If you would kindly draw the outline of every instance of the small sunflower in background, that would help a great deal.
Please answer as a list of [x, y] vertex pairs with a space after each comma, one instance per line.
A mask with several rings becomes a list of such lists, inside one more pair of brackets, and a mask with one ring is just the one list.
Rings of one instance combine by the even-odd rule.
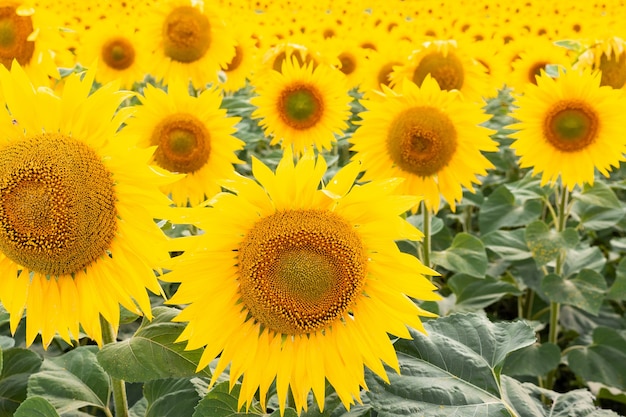
[[609, 86], [616, 89], [623, 89], [626, 85], [626, 41], [618, 37], [611, 37], [596, 42], [578, 57], [575, 68], [588, 68], [601, 71], [601, 79], [600, 84], [603, 86]]
[[80, 40], [81, 44], [76, 51], [76, 60], [84, 66], [87, 66], [94, 62], [98, 61], [96, 80], [101, 83], [106, 83], [119, 79], [121, 88], [131, 88], [135, 82], [142, 82], [148, 71], [148, 66], [146, 46], [141, 44], [142, 37], [130, 26], [118, 21], [108, 19], [95, 22], [93, 26], [88, 30]]
[[371, 50], [367, 51], [367, 59], [364, 63], [364, 75], [359, 90], [363, 92], [365, 97], [377, 96], [372, 92], [380, 92], [382, 86], [390, 87], [392, 82], [391, 74], [393, 73], [394, 69], [403, 65], [413, 49], [411, 43], [404, 41], [398, 41], [393, 48], [385, 48], [380, 51]]
[[194, 87], [200, 89], [209, 84], [218, 82], [218, 73], [235, 57], [235, 41], [230, 34], [216, 8], [212, 5], [205, 7], [204, 3], [190, 0], [167, 0], [155, 6], [145, 17], [145, 30], [141, 30], [140, 34], [148, 42], [152, 44], [151, 57], [152, 66], [149, 72], [158, 80], [166, 84], [176, 77], [191, 81]]
[[235, 48], [235, 54], [222, 70], [225, 78], [220, 84], [220, 88], [228, 93], [236, 92], [247, 85], [247, 83], [256, 71], [259, 65], [259, 52], [254, 40], [251, 36], [251, 31], [245, 27], [248, 26], [244, 23], [241, 27], [232, 28], [234, 38], [236, 43]]
[[148, 164], [150, 154], [116, 135], [127, 112], [115, 114], [121, 102], [129, 94], [120, 92], [116, 84], [107, 84], [91, 94], [95, 70], [88, 71], [81, 82], [79, 73], [68, 76], [60, 97], [43, 88], [35, 89], [22, 68], [14, 64], [10, 72], [0, 66], [0, 82], [8, 111], [0, 112], [1, 143], [0, 150], [0, 300], [10, 315], [10, 326], [13, 333], [26, 309], [26, 344], [30, 345], [39, 333], [46, 348], [57, 332], [68, 343], [80, 336], [79, 329], [98, 343], [102, 343], [100, 315], [117, 331], [121, 305], [133, 312], [151, 317], [151, 305], [147, 290], [157, 294], [162, 292], [154, 272], [169, 258], [167, 239], [153, 219], [163, 219], [171, 202], [157, 187], [172, 180], [171, 176], [150, 168]]
[[392, 87], [401, 84], [403, 79], [408, 79], [420, 87], [428, 75], [436, 81], [441, 89], [446, 91], [459, 90], [467, 99], [480, 100], [482, 96], [488, 93], [487, 86], [485, 68], [453, 40], [438, 40], [426, 42], [409, 56], [402, 66], [396, 67], [390, 76], [392, 81]]
[[565, 68], [571, 65], [572, 58], [569, 57], [568, 50], [555, 44], [551, 41], [541, 37], [532, 36], [525, 42], [520, 44], [521, 49], [518, 52], [517, 56], [511, 63], [512, 70], [509, 77], [507, 77], [509, 86], [513, 87], [516, 93], [523, 93], [527, 85], [531, 84], [536, 85], [536, 78], [541, 75], [542, 71], [546, 72], [547, 66], [550, 65]]
[[249, 101], [258, 108], [252, 114], [252, 118], [259, 118], [266, 135], [271, 138], [271, 145], [280, 143], [283, 148], [293, 147], [294, 153], [299, 155], [306, 149], [312, 147], [329, 150], [336, 139], [335, 135], [341, 134], [346, 128], [350, 112], [349, 102], [352, 100], [348, 93], [344, 75], [338, 69], [325, 65], [319, 65], [314, 68], [313, 63], [301, 65], [294, 58], [283, 63], [282, 72], [272, 71], [266, 72], [252, 81], [257, 95]]
[[593, 184], [596, 169], [605, 176], [609, 176], [609, 171], [625, 160], [626, 146], [626, 126], [623, 122], [623, 110], [626, 104], [620, 91], [608, 86], [601, 86], [601, 75], [590, 71], [560, 70], [557, 78], [553, 78], [544, 73], [537, 79], [537, 85], [530, 85], [523, 96], [517, 99], [516, 108], [512, 115], [518, 122], [509, 127], [518, 131], [510, 136], [515, 139], [511, 146], [520, 158], [519, 163], [522, 168], [532, 168], [534, 173], [541, 176], [541, 184], [555, 184], [560, 178], [561, 184], [571, 191], [576, 185]]
[[176, 320], [187, 324], [179, 339], [187, 342], [187, 349], [205, 348], [197, 369], [203, 369], [219, 356], [211, 385], [230, 364], [230, 384], [242, 379], [238, 407], [250, 406], [257, 394], [263, 409], [271, 385], [275, 380], [279, 407], [284, 412], [289, 391], [297, 411], [307, 408], [307, 399], [312, 391], [319, 406], [323, 411], [326, 380], [347, 408], [360, 399], [360, 389], [365, 389], [364, 366], [388, 381], [383, 363], [399, 373], [398, 361], [388, 334], [409, 339], [408, 326], [424, 332], [420, 316], [433, 317], [408, 297], [420, 300], [438, 300], [434, 285], [424, 276], [435, 274], [415, 257], [399, 251], [395, 240], [420, 239], [424, 236], [400, 216], [417, 203], [420, 198], [393, 193], [401, 180], [382, 180], [354, 186], [361, 167], [356, 161], [344, 167], [324, 186], [322, 182], [327, 168], [324, 158], [307, 151], [294, 166], [292, 153], [287, 150], [274, 173], [256, 158], [252, 162], [253, 179], [241, 176], [223, 184], [230, 192], [221, 193], [211, 200], [211, 208], [194, 209], [195, 224], [205, 233], [179, 240], [175, 243], [186, 252], [174, 260], [173, 271], [162, 278], [181, 285], [168, 303], [186, 305]]
[[234, 172], [234, 164], [241, 163], [236, 154], [245, 145], [242, 141], [232, 136], [236, 131], [237, 117], [227, 117], [226, 110], [220, 108], [222, 98], [218, 89], [205, 90], [196, 97], [190, 95], [186, 84], [179, 80], [172, 80], [168, 86], [168, 92], [150, 85], [146, 86], [143, 96], [139, 96], [142, 105], [134, 107], [135, 115], [128, 120], [124, 132], [138, 137], [138, 145], [145, 148], [154, 148], [153, 163], [167, 171], [186, 175], [174, 182], [165, 185], [161, 188], [178, 205], [197, 205], [221, 190], [217, 180], [231, 177]]
[[477, 175], [485, 175], [492, 165], [482, 153], [496, 151], [498, 144], [489, 137], [490, 130], [479, 125], [489, 119], [476, 103], [462, 100], [458, 90], [450, 91], [442, 90], [433, 78], [426, 76], [420, 88], [406, 79], [397, 92], [383, 86], [383, 96], [370, 100], [361, 100], [366, 110], [358, 115], [362, 118], [359, 127], [350, 139], [351, 149], [356, 152], [352, 159], [362, 161], [365, 181], [380, 178], [405, 178], [399, 189], [399, 193], [424, 196], [424, 202], [428, 210], [435, 212], [439, 210], [441, 198], [445, 199], [454, 211], [456, 203], [462, 200], [463, 187], [473, 192], [473, 184], [479, 183]]
[[10, 68], [13, 61], [17, 61], [24, 69], [36, 85], [46, 86], [50, 84], [49, 77], [58, 79], [60, 76], [54, 58], [54, 51], [63, 49], [64, 42], [56, 21], [51, 14], [42, 9], [37, 11], [22, 1], [5, 1], [0, 4], [0, 64], [6, 68]]

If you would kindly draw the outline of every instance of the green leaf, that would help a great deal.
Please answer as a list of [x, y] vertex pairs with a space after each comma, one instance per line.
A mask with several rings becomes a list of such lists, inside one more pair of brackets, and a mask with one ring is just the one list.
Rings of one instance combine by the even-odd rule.
[[575, 246], [578, 242], [578, 234], [574, 229], [568, 228], [561, 232], [556, 231], [541, 221], [535, 221], [527, 226], [525, 232], [525, 239], [534, 259], [540, 267], [555, 259], [564, 251]]
[[[237, 406], [240, 387], [238, 384], [234, 386], [232, 391], [229, 391], [229, 382], [223, 382], [215, 386], [199, 403], [192, 417], [232, 417], [255, 416], [267, 415], [256, 406], [250, 407], [247, 413], [245, 410], [239, 410]], [[287, 408], [282, 416], [287, 417], [298, 417], [297, 413], [292, 408]], [[280, 417], [280, 410], [275, 410], [269, 417]]]
[[[436, 234], [443, 229], [444, 223], [442, 219], [435, 216], [431, 216], [431, 236]], [[423, 224], [424, 224], [423, 219], [423, 215], [419, 214], [420, 215], [414, 215], [408, 216], [406, 220], [421, 231], [424, 231]]]
[[500, 390], [499, 371], [508, 354], [536, 342], [533, 329], [522, 321], [491, 323], [484, 314], [455, 314], [423, 323], [428, 335], [411, 330], [412, 340], [398, 340], [395, 345], [402, 374], [389, 373], [390, 385], [370, 372], [366, 372], [366, 381], [371, 391], [367, 394], [371, 401], [372, 408], [381, 416], [431, 416], [454, 415], [459, 417], [470, 416], [476, 417], [509, 416], [507, 405]]
[[516, 286], [510, 283], [489, 277], [482, 279], [463, 274], [456, 274], [447, 280], [448, 285], [456, 295], [456, 300], [455, 311], [474, 311], [479, 310], [492, 304], [508, 294], [513, 294], [518, 295], [522, 293]]
[[152, 321], [145, 319], [135, 334], [130, 338], [120, 342], [104, 346], [97, 356], [98, 360], [104, 369], [112, 376], [131, 382], [143, 382], [151, 380], [175, 377], [210, 376], [209, 371], [205, 369], [196, 374], [196, 369], [202, 353], [201, 349], [185, 351], [186, 343], [174, 343], [186, 326], [182, 323], [171, 322], [177, 315], [179, 311], [173, 308], [163, 307], [156, 307], [153, 312], [154, 316]]
[[28, 396], [41, 396], [51, 403], [60, 414], [73, 410], [77, 410], [82, 407], [91, 406], [102, 409], [107, 408], [110, 394], [109, 378], [96, 359], [97, 347], [79, 347], [58, 357], [48, 358], [44, 360], [41, 370], [30, 378], [28, 386]]
[[483, 243], [477, 238], [467, 233], [460, 233], [455, 236], [451, 246], [447, 250], [438, 252], [433, 252], [431, 258], [434, 263], [442, 266], [451, 271], [464, 273], [476, 277], [484, 277], [487, 270], [488, 264], [487, 257]]
[[35, 396], [28, 398], [19, 406], [15, 412], [14, 417], [59, 417], [59, 415], [55, 409], [45, 398]]
[[524, 235], [524, 229], [521, 228], [510, 231], [502, 230], [494, 231], [482, 236], [482, 241], [486, 248], [497, 254], [500, 257], [505, 260], [510, 262], [524, 260], [532, 257], [532, 255], [528, 248]]
[[606, 260], [601, 250], [597, 246], [578, 249], [568, 249], [563, 268], [563, 274], [567, 277], [575, 274], [585, 269], [592, 270], [596, 272], [601, 273], [606, 263]]
[[147, 382], [144, 387], [144, 394], [148, 404], [144, 417], [151, 417], [172, 416], [176, 415], [185, 416], [191, 416], [194, 412], [196, 406], [206, 392], [201, 393], [198, 384], [193, 382], [195, 378], [189, 379], [167, 379], [155, 380]]
[[593, 270], [583, 269], [574, 279], [566, 279], [555, 274], [550, 274], [544, 277], [541, 284], [541, 289], [544, 294], [550, 301], [558, 303], [571, 305], [579, 308], [592, 314], [597, 315], [604, 299], [607, 288], [605, 280], [603, 276]]
[[612, 228], [624, 218], [624, 208], [610, 208], [591, 205], [579, 202], [573, 204], [571, 213], [573, 218], [577, 219], [584, 227], [585, 229], [597, 231]]
[[137, 401], [129, 410], [129, 417], [145, 417], [147, 411], [148, 403], [147, 398], [143, 397]]
[[43, 360], [34, 352], [26, 349], [18, 348], [12, 348], [3, 351], [3, 361], [4, 365], [0, 377], [0, 417], [12, 416], [19, 405], [26, 398], [28, 378], [39, 370]]
[[626, 331], [622, 330], [617, 330], [606, 327], [597, 327], [593, 333], [593, 344], [569, 350], [567, 354], [567, 360], [570, 367], [574, 373], [587, 381], [599, 382], [610, 387], [616, 387], [622, 390], [626, 390]]
[[618, 265], [616, 269], [616, 276], [615, 280], [609, 289], [607, 293], [607, 298], [613, 300], [617, 301], [621, 301], [626, 300], [626, 258], [622, 258]]
[[[608, 417], [619, 416], [611, 411], [597, 409], [593, 401], [593, 397], [589, 391], [582, 389], [575, 390], [562, 394], [547, 390], [530, 383], [522, 383], [510, 377], [503, 375], [501, 379], [503, 393], [515, 416], [522, 417], [569, 417], [573, 416], [580, 417]], [[543, 404], [547, 401], [548, 405]]]
[[609, 208], [621, 208], [621, 204], [615, 193], [613, 191], [607, 184], [601, 181], [596, 181], [593, 186], [585, 184], [582, 191], [579, 193], [575, 193], [573, 197], [576, 201], [582, 202], [586, 204], [591, 205]]
[[506, 360], [502, 370], [502, 374], [517, 376], [544, 376], [550, 371], [556, 369], [560, 362], [561, 358], [561, 351], [559, 347], [552, 343], [545, 343], [543, 344], [535, 344], [511, 353]]
[[479, 225], [482, 235], [505, 227], [511, 228], [525, 225], [537, 219], [541, 215], [542, 205], [540, 199], [516, 199], [516, 196], [503, 185], [494, 190], [485, 200], [479, 213]]

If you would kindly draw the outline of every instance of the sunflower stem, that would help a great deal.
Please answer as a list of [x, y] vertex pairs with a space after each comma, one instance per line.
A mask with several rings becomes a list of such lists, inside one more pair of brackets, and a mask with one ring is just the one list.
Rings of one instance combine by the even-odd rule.
[[[112, 390], [115, 415], [117, 417], [128, 417], [129, 415], [127, 397], [125, 383], [124, 381], [110, 376]], [[100, 319], [102, 331], [102, 337], [104, 345], [116, 342], [117, 336], [111, 324], [109, 323], [101, 316]]]
[[430, 260], [431, 242], [431, 230], [430, 226], [431, 219], [430, 212], [424, 203], [422, 203], [423, 224], [423, 228], [424, 238], [422, 244], [422, 263], [426, 266], [430, 268], [431, 266]]
[[[561, 185], [559, 200], [559, 204], [555, 224], [556, 230], [558, 233], [562, 232], [565, 228], [567, 217], [568, 198], [569, 194], [567, 188]], [[560, 303], [551, 301], [550, 306], [550, 316], [548, 342], [557, 345], [559, 329]], [[564, 263], [566, 254], [566, 252], [563, 248], [556, 259], [555, 274], [562, 277]], [[546, 389], [552, 389], [554, 385], [556, 374], [556, 370], [551, 370], [546, 377]]]

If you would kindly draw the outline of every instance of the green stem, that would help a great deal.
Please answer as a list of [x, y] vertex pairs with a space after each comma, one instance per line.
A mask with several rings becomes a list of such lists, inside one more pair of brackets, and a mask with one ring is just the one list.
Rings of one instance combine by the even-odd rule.
[[422, 263], [426, 266], [430, 268], [431, 266], [430, 260], [431, 242], [431, 218], [430, 211], [427, 209], [426, 205], [422, 203], [423, 224], [423, 228], [424, 238], [422, 244]]
[[[111, 378], [111, 383], [113, 396], [115, 415], [117, 417], [129, 417], [128, 405], [125, 386], [125, 381], [112, 377]], [[100, 319], [102, 331], [102, 337], [104, 345], [117, 342], [116, 341], [117, 336], [112, 327], [101, 315]]]

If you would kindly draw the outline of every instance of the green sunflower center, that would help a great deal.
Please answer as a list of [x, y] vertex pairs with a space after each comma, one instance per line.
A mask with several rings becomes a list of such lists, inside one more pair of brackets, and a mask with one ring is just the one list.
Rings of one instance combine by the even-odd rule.
[[44, 133], [9, 145], [0, 150], [0, 250], [14, 262], [32, 271], [51, 276], [56, 276], [72, 274], [86, 267], [107, 253], [117, 229], [116, 195], [111, 175], [98, 155], [84, 143], [60, 134]]
[[280, 95], [278, 102], [278, 113], [284, 123], [293, 128], [299, 130], [307, 129], [317, 124], [321, 118], [324, 110], [322, 95], [314, 86], [305, 84], [296, 84], [286, 88]]
[[548, 112], [545, 119], [543, 132], [548, 142], [558, 149], [565, 152], [571, 152], [578, 151], [587, 147], [595, 141], [598, 130], [599, 120], [595, 111], [590, 105], [582, 101], [574, 100], [562, 100], [554, 105]]
[[407, 172], [423, 177], [433, 176], [449, 163], [455, 153], [457, 145], [457, 135], [455, 127], [449, 117], [436, 108], [424, 106], [411, 108], [399, 114], [391, 124], [387, 139], [387, 148], [391, 158], [398, 167]]
[[135, 50], [131, 42], [127, 39], [123, 37], [115, 37], [105, 42], [102, 48], [101, 53], [102, 60], [104, 61], [107, 66], [116, 70], [124, 70], [130, 67], [134, 63], [135, 57]]
[[211, 148], [209, 132], [203, 123], [193, 115], [184, 113], [177, 113], [166, 117], [154, 128], [150, 144], [157, 146], [154, 156], [154, 160], [159, 166], [172, 172], [185, 173], [192, 173], [202, 168], [209, 159]]
[[599, 67], [601, 71], [601, 85], [611, 86], [616, 89], [622, 88], [626, 83], [626, 53], [622, 53], [618, 56], [612, 54], [608, 58], [606, 54], [602, 54]]
[[278, 333], [290, 335], [310, 333], [326, 328], [346, 314], [363, 289], [366, 273], [366, 257], [361, 240], [351, 225], [343, 218], [331, 212], [310, 209], [279, 212], [259, 220], [244, 238], [239, 251], [239, 275], [241, 299], [251, 317], [262, 325]]
[[211, 38], [210, 34], [211, 30], [209, 19], [201, 11], [194, 7], [190, 6], [180, 6], [171, 11], [166, 18], [163, 27], [163, 45], [165, 55], [175, 61], [184, 63], [188, 63], [196, 61], [203, 57], [209, 48], [211, 43]]
[[464, 82], [464, 68], [462, 63], [458, 56], [450, 52], [445, 55], [441, 52], [432, 52], [422, 58], [414, 72], [412, 81], [420, 87], [426, 76], [430, 74], [432, 78], [436, 80], [442, 90], [451, 90], [455, 89], [460, 90]]
[[31, 16], [20, 16], [16, 14], [16, 8], [12, 6], [0, 7], [0, 63], [9, 69], [14, 58], [21, 65], [25, 65], [29, 63], [34, 53], [34, 42], [27, 39], [33, 32], [33, 26]]

